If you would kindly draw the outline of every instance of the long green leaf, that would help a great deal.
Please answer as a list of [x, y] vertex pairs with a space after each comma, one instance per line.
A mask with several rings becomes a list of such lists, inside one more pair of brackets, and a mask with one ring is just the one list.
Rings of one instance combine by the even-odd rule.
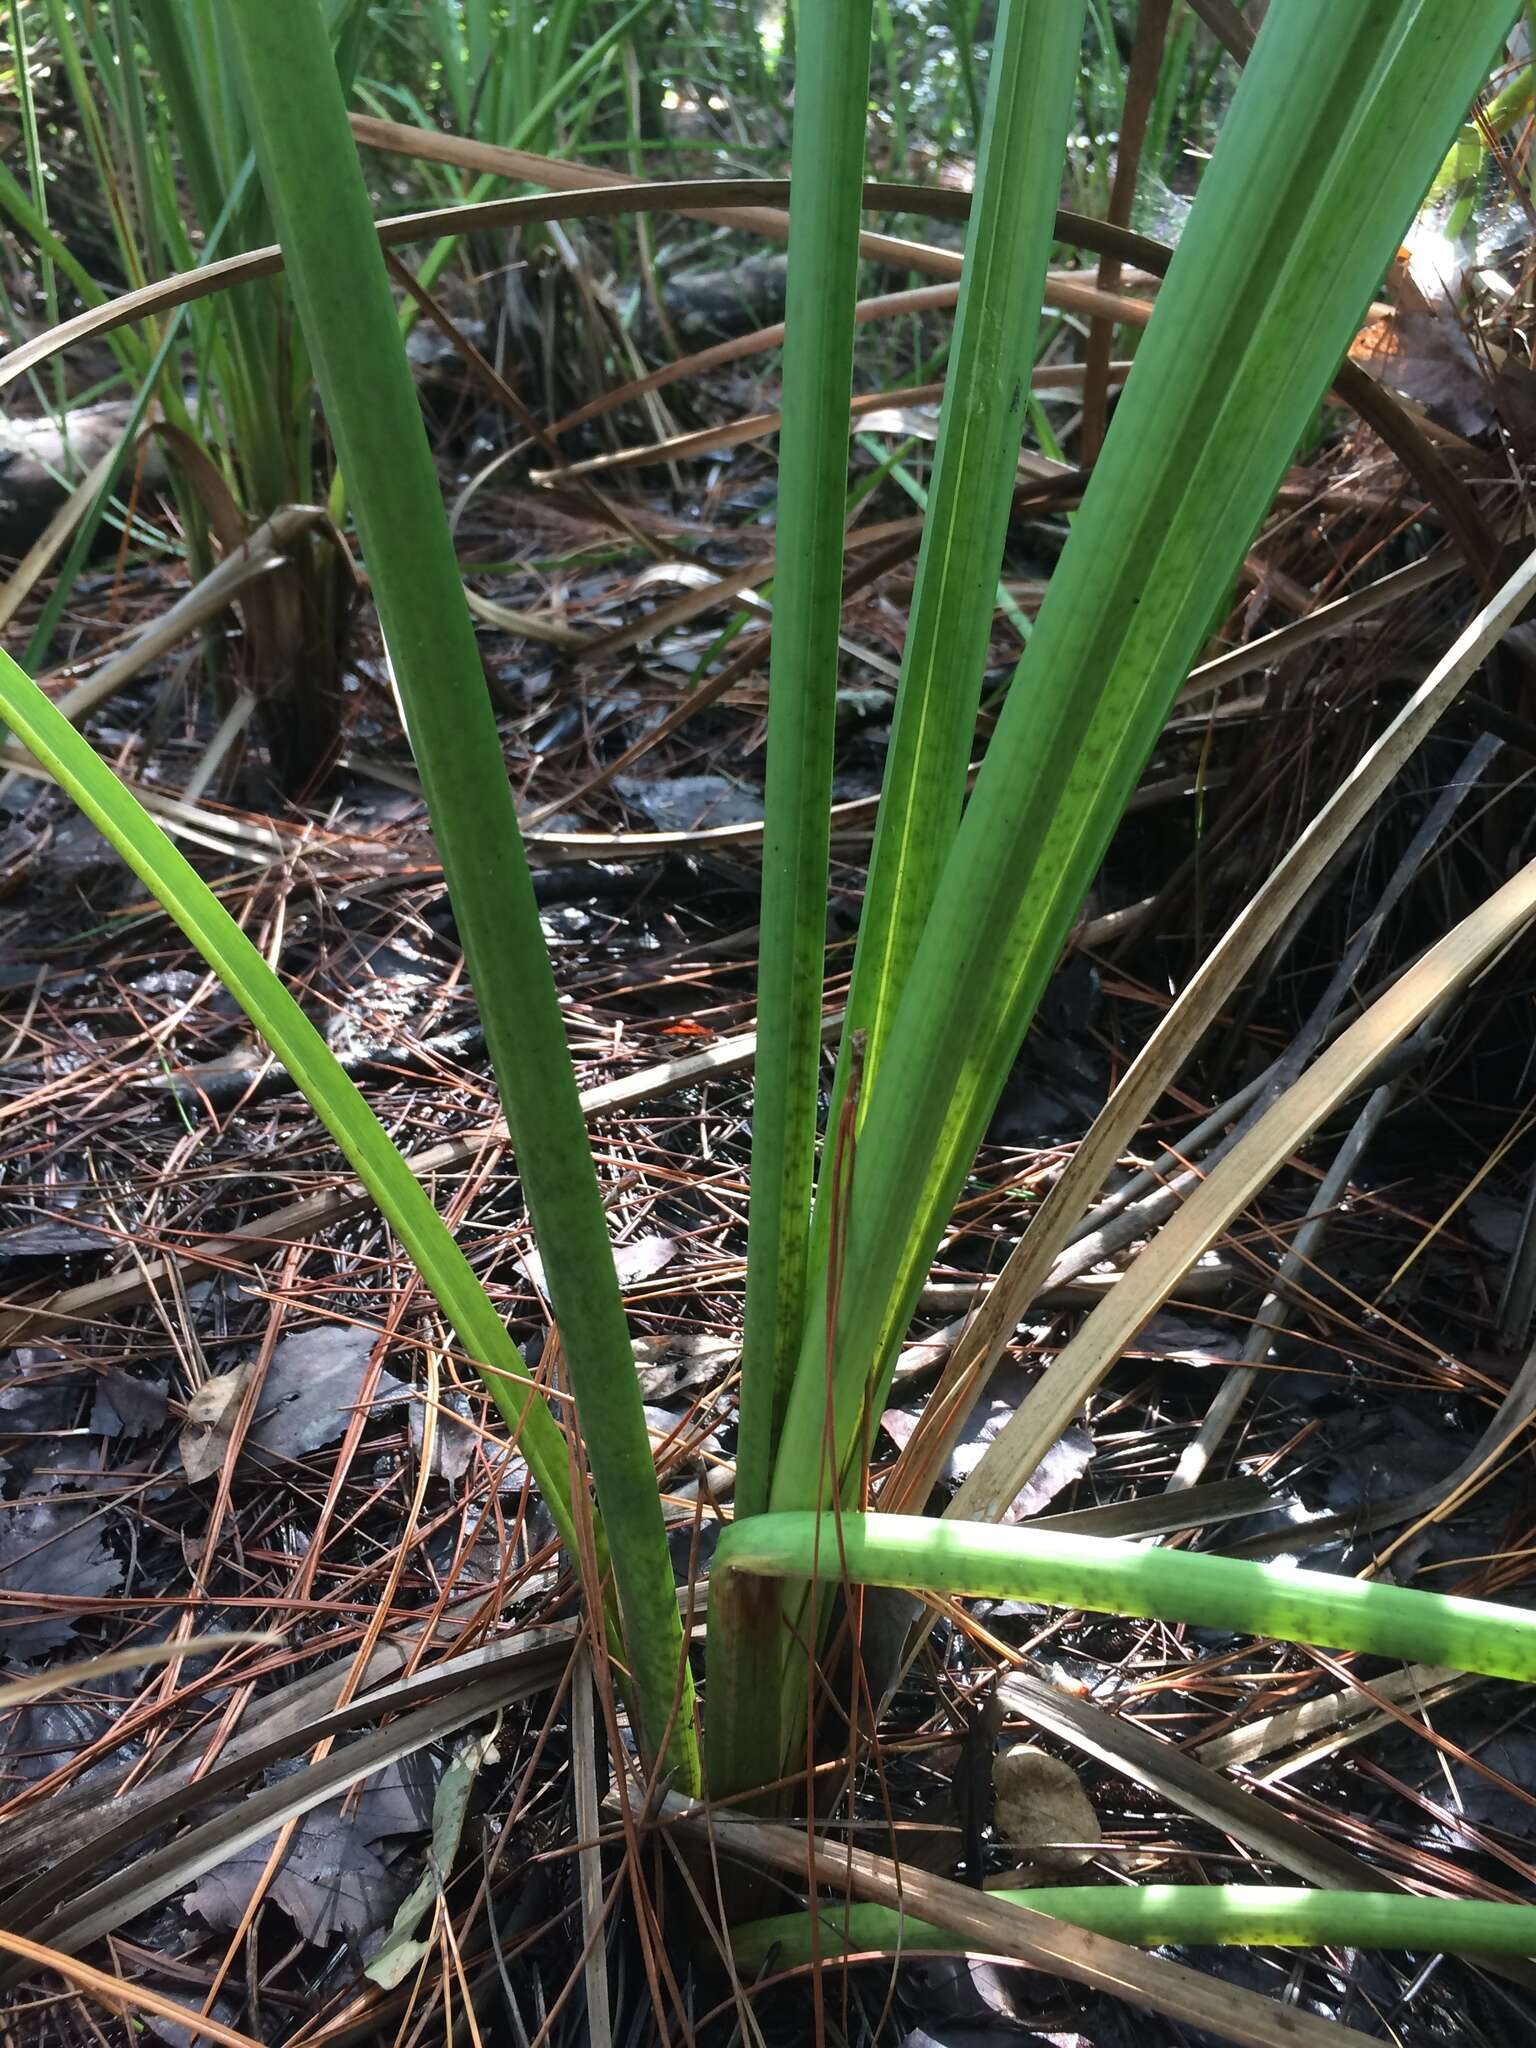
[[567, 1442], [494, 1307], [432, 1202], [315, 1026], [202, 879], [91, 746], [16, 663], [0, 650], [0, 718], [57, 780], [167, 910], [279, 1058], [397, 1234], [481, 1373], [501, 1415], [515, 1432], [566, 1541], [575, 1543]]
[[1112, 1613], [1445, 1666], [1455, 1670], [1530, 1683], [1536, 1679], [1536, 1611], [1254, 1561], [1032, 1529], [900, 1515], [820, 1515], [798, 1512], [774, 1513], [734, 1523], [720, 1537], [711, 1571], [711, 1591], [741, 1575], [881, 1586], [912, 1592], [1029, 1601], [1072, 1610]]
[[1003, 0], [998, 17], [976, 181], [943, 407], [844, 1033], [864, 1033], [862, 1087], [873, 1092], [888, 1031], [960, 819], [1014, 486], [1069, 119], [1074, 105], [1085, 0]]
[[[837, 1320], [834, 1393], [837, 1441], [845, 1472], [869, 1402], [877, 1403], [929, 1259], [1049, 972], [1180, 682], [1392, 250], [1514, 11], [1511, 0], [1351, 0], [1291, 0], [1269, 11], [1232, 106], [940, 882], [860, 1135]], [[816, 1272], [772, 1500], [777, 1509], [810, 1504], [818, 1477], [789, 1451], [816, 1438], [825, 1402], [825, 1266]]]
[[311, 0], [226, 0], [248, 119], [332, 434], [356, 509], [357, 525], [544, 1265], [614, 1566], [642, 1742], [653, 1759], [665, 1749], [680, 1784], [699, 1781], [691, 1689], [659, 1492], [599, 1188], [501, 746], [410, 373], [322, 16]]
[[[944, 864], [958, 832], [1015, 479], [1069, 119], [1073, 111], [1084, 14], [1083, 0], [1004, 0], [999, 16], [950, 365], [833, 1103], [835, 1119], [848, 1084], [851, 1045], [862, 1042], [861, 1123]], [[824, 1411], [805, 1398], [793, 1408], [793, 1435], [776, 1453], [812, 1485], [823, 1466]], [[813, 1227], [812, 1268], [825, 1261], [832, 1220], [826, 1180], [828, 1153]]]
[[[988, 1896], [1117, 1940], [1151, 1946], [1231, 1945], [1383, 1948], [1435, 1953], [1536, 1956], [1536, 1908], [1477, 1900], [1257, 1885], [1107, 1885], [997, 1889]], [[830, 1952], [954, 1950], [961, 1946], [948, 1931], [884, 1905], [859, 1903], [823, 1910], [818, 1935], [809, 1912], [776, 1916], [734, 1930], [732, 1953], [741, 1972], [819, 1963]]]
[[[854, 1044], [861, 1044], [867, 1089], [943, 862], [959, 822], [1032, 364], [1081, 36], [1082, 0], [1006, 0], [1001, 10], [943, 414], [830, 1126], [837, 1129]], [[758, 1008], [771, 1061], [759, 1054], [737, 1511], [746, 1516], [766, 1506], [766, 1456], [794, 1461], [812, 1483], [822, 1468], [823, 1415], [808, 1401], [793, 1411], [803, 1434], [791, 1445], [777, 1444], [803, 1304], [803, 1208], [814, 1129], [816, 1061], [800, 1049], [815, 1038], [820, 1000], [838, 597], [832, 536], [832, 490], [844, 488], [842, 456], [827, 413], [846, 406], [846, 388], [824, 374], [827, 342], [817, 327], [798, 337], [805, 297], [789, 303], [788, 341], [818, 351], [805, 373], [819, 410], [799, 416], [815, 430], [810, 448], [784, 446], [770, 723], [768, 814], [779, 865], [764, 864], [764, 962]], [[761, 1600], [741, 1614], [722, 1608], [710, 1644], [710, 1784], [715, 1796], [776, 1776], [774, 1615]], [[833, 1224], [828, 1142], [810, 1255], [823, 1257]], [[815, 460], [821, 528], [794, 515], [792, 491]], [[834, 174], [856, 182], [861, 172], [850, 147], [846, 163], [815, 167], [818, 194]], [[813, 589], [784, 584], [785, 545], [797, 570], [820, 576]], [[824, 553], [801, 555], [820, 531]], [[807, 248], [792, 239], [791, 272]], [[808, 39], [800, 69], [821, 49]], [[843, 219], [837, 229], [850, 240], [857, 222]], [[787, 350], [785, 419], [791, 421]], [[826, 294], [811, 306], [826, 321]]]
[[852, 371], [872, 0], [842, 0], [811, 10], [799, 26], [791, 173], [790, 226], [764, 828], [756, 1079], [737, 1475], [737, 1512], [751, 1514], [767, 1504], [775, 1445], [802, 1329], [817, 1124], [833, 757], [847, 467], [847, 423]]

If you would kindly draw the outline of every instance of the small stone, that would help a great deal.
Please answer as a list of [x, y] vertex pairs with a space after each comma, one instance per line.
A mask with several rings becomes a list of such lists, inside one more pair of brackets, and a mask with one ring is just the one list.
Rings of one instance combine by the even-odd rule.
[[1071, 1765], [1029, 1745], [1019, 1744], [996, 1757], [992, 1773], [996, 1795], [995, 1826], [1016, 1847], [1022, 1859], [1044, 1873], [1073, 1872], [1092, 1859], [1094, 1848], [1102, 1833], [1098, 1818]]

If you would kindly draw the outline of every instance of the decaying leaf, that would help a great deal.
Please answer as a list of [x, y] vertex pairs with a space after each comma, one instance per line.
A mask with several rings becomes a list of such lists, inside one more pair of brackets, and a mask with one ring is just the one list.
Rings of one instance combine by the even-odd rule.
[[158, 1428], [164, 1422], [168, 1401], [168, 1385], [165, 1380], [141, 1378], [119, 1367], [106, 1370], [99, 1382], [89, 1423], [93, 1435], [131, 1438]]
[[[380, 1841], [425, 1827], [432, 1797], [432, 1765], [429, 1757], [415, 1755], [368, 1778], [355, 1801], [332, 1800], [310, 1811], [299, 1821], [268, 1894], [307, 1943], [324, 1944], [337, 1934], [363, 1937], [386, 1925], [406, 1889], [404, 1882], [377, 1851]], [[214, 1867], [183, 1900], [186, 1907], [216, 1926], [238, 1926], [270, 1860], [276, 1836], [268, 1836]]]
[[[23, 1594], [99, 1598], [119, 1588], [125, 1567], [105, 1546], [101, 1515], [65, 1504], [42, 1503], [23, 1508], [0, 1525], [0, 1591], [9, 1596]], [[69, 1616], [8, 1598], [0, 1606], [0, 1655], [9, 1663], [23, 1662], [65, 1645], [73, 1634], [74, 1624]]]
[[85, 1254], [99, 1254], [111, 1249], [111, 1240], [104, 1230], [50, 1219], [0, 1233], [0, 1259], [43, 1259]]
[[617, 776], [613, 786], [659, 830], [685, 832], [703, 827], [760, 822], [764, 812], [761, 793], [718, 774], [705, 774], [671, 777]]
[[[261, 1449], [285, 1458], [299, 1457], [339, 1439], [347, 1427], [359, 1397], [376, 1337], [372, 1332], [339, 1325], [323, 1325], [286, 1337], [275, 1349], [261, 1391], [249, 1441]], [[388, 1407], [408, 1398], [411, 1390], [406, 1382], [381, 1367], [369, 1407]]]
[[[323, 1325], [294, 1333], [276, 1345], [261, 1386], [245, 1446], [285, 1459], [296, 1459], [342, 1437], [360, 1396], [375, 1338], [372, 1332], [341, 1325]], [[190, 1400], [181, 1441], [182, 1459], [188, 1478], [197, 1481], [217, 1470], [254, 1360], [207, 1382]], [[370, 1406], [386, 1407], [407, 1399], [412, 1391], [407, 1383], [381, 1367]]]
[[190, 1481], [197, 1484], [221, 1469], [231, 1434], [254, 1362], [248, 1361], [228, 1372], [209, 1379], [196, 1389], [188, 1401], [179, 1443], [184, 1472]]
[[494, 1731], [469, 1738], [459, 1749], [440, 1780], [434, 1805], [432, 1839], [425, 1873], [397, 1911], [390, 1932], [364, 1969], [369, 1978], [387, 1990], [403, 1981], [427, 1951], [429, 1944], [415, 1932], [452, 1872], [475, 1779], [485, 1763], [496, 1758]]
[[683, 1332], [634, 1340], [634, 1348], [641, 1394], [647, 1402], [658, 1402], [722, 1382], [740, 1359], [740, 1340]]
[[[469, 1404], [459, 1394], [447, 1393], [439, 1400], [432, 1440], [432, 1472], [452, 1486], [461, 1480], [473, 1460], [480, 1441], [480, 1433], [460, 1411], [461, 1405], [466, 1412]], [[419, 1458], [425, 1438], [424, 1426], [426, 1411], [424, 1399], [412, 1401], [409, 1419], [410, 1438], [413, 1450]]]
[[[960, 1484], [977, 1468], [986, 1451], [1006, 1426], [1022, 1400], [1032, 1377], [1015, 1368], [995, 1374], [991, 1387], [972, 1412], [943, 1469], [943, 1477], [953, 1484]], [[1011, 1523], [1026, 1521], [1043, 1512], [1056, 1497], [1079, 1478], [1093, 1458], [1093, 1440], [1082, 1425], [1074, 1422], [1063, 1432], [1018, 1493], [1003, 1519]], [[918, 1426], [922, 1402], [888, 1408], [881, 1416], [882, 1428], [903, 1449]]]
[[[613, 1248], [615, 1268], [621, 1286], [632, 1285], [663, 1270], [677, 1254], [677, 1240], [654, 1233], [632, 1239]], [[540, 1294], [548, 1294], [543, 1262], [536, 1248], [532, 1248], [516, 1262]]]
[[1536, 378], [1528, 367], [1511, 354], [1501, 354], [1491, 361], [1480, 354], [1452, 311], [1406, 305], [1365, 325], [1351, 348], [1350, 357], [1383, 384], [1419, 404], [1433, 420], [1460, 436], [1476, 436], [1502, 425], [1522, 451], [1530, 445]]
[[[337, 1935], [363, 1936], [383, 1924], [399, 1899], [400, 1885], [384, 1863], [337, 1814], [326, 1809], [304, 1818], [267, 1892], [272, 1903], [288, 1915], [302, 1940], [322, 1945]], [[206, 1875], [184, 1899], [185, 1906], [215, 1926], [238, 1926], [266, 1869], [275, 1840], [271, 1836], [233, 1856]]]

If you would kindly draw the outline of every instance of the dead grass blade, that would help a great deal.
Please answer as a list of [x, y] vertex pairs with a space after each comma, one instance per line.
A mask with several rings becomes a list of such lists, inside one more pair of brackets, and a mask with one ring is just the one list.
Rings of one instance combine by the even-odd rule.
[[252, 2037], [143, 1986], [136, 1985], [24, 1937], [0, 1929], [0, 1949], [35, 1967], [49, 1970], [104, 2003], [112, 2011], [124, 2017], [132, 2009], [147, 2012], [172, 2023], [194, 2037], [203, 2037], [225, 2044], [225, 2048], [261, 2048]]
[[[544, 433], [542, 439], [556, 442], [566, 432], [679, 381], [690, 381], [752, 354], [767, 353], [782, 347], [785, 336], [784, 322], [776, 322], [676, 359], [647, 374], [613, 388], [558, 419]], [[958, 299], [958, 283], [942, 283], [861, 299], [853, 311], [856, 324], [953, 309]]]
[[[557, 486], [605, 472], [663, 464], [739, 446], [779, 433], [783, 414], [774, 410], [747, 416], [713, 427], [675, 435], [667, 440], [628, 447], [553, 469], [530, 472], [530, 482], [545, 486]], [[850, 406], [850, 431], [855, 430], [863, 417], [897, 408], [935, 405], [942, 400], [945, 387], [942, 381], [902, 389], [856, 395]], [[1082, 365], [1045, 366], [1031, 372], [1030, 387], [1033, 391], [1059, 393], [1081, 389], [1085, 375]], [[1123, 384], [1132, 366], [1127, 362], [1105, 364], [1106, 384]]]
[[824, 1842], [786, 1827], [745, 1820], [669, 1795], [661, 1806], [662, 1818], [721, 1853], [779, 1873], [798, 1887], [809, 1875], [840, 1893], [872, 1900], [944, 1928], [973, 1953], [1014, 1959], [1146, 2010], [1163, 2014], [1249, 2048], [1337, 2048], [1366, 2039], [1355, 2030], [1280, 2006], [1180, 1965], [997, 1900], [987, 1894], [842, 1843]]
[[[1212, 1771], [1250, 1765], [1353, 1722], [1380, 1717], [1371, 1700], [1351, 1687], [1259, 1717], [1195, 1745], [1194, 1756]], [[1431, 1705], [1475, 1681], [1441, 1667], [1413, 1665], [1372, 1678], [1372, 1692], [1410, 1704]], [[1373, 1878], [1379, 1882], [1382, 1873], [1373, 1871]]]
[[87, 1659], [34, 1677], [0, 1686], [0, 1713], [26, 1705], [60, 1691], [92, 1686], [99, 1679], [136, 1668], [178, 1663], [191, 1656], [200, 1656], [241, 1647], [278, 1645], [283, 1637], [269, 1631], [214, 1632], [181, 1640], [141, 1645]]
[[100, 1782], [55, 1794], [6, 1823], [5, 1840], [14, 1873], [26, 1873], [25, 1885], [6, 1900], [6, 1917], [25, 1923], [89, 1882], [100, 1863], [132, 1849], [144, 1836], [175, 1822], [188, 1807], [188, 1790], [195, 1782], [200, 1800], [212, 1800], [238, 1788], [259, 1771], [286, 1761], [325, 1736], [337, 1737], [496, 1673], [513, 1674], [530, 1691], [558, 1683], [577, 1639], [573, 1626], [555, 1624], [398, 1675], [421, 1651], [417, 1630], [377, 1646], [362, 1673], [373, 1689], [349, 1700], [343, 1696], [357, 1675], [354, 1658], [326, 1667], [261, 1700], [258, 1719], [226, 1743], [218, 1761], [205, 1770], [205, 1754], [173, 1763], [106, 1800]]
[[1211, 1763], [1196, 1760], [1134, 1724], [1019, 1671], [1001, 1679], [997, 1695], [1003, 1707], [1193, 1816], [1230, 1835], [1259, 1856], [1318, 1885], [1340, 1889], [1381, 1889], [1384, 1874], [1332, 1841], [1275, 1811], [1251, 1789], [1227, 1779]]
[[[1189, 1198], [1043, 1375], [956, 1495], [947, 1513], [975, 1520], [998, 1519], [1131, 1339], [1195, 1261], [1326, 1115], [1356, 1089], [1380, 1061], [1507, 944], [1536, 913], [1536, 868], [1534, 861], [1498, 890], [1424, 955], [1286, 1090]], [[1536, 581], [1536, 559], [1522, 573]]]
[[[535, 1679], [515, 1669], [469, 1684], [430, 1705], [409, 1713], [301, 1770], [256, 1790], [227, 1812], [195, 1828], [55, 1909], [34, 1931], [35, 1937], [70, 1954], [192, 1883], [202, 1874], [379, 1770], [549, 1682], [541, 1661]], [[306, 1748], [320, 1731], [310, 1730], [305, 1741]]]
[[1536, 558], [1532, 552], [1470, 624], [1317, 815], [1208, 955], [1130, 1066], [1000, 1272], [996, 1286], [955, 1348], [941, 1391], [949, 1425], [926, 1458], [924, 1471], [937, 1472], [975, 1397], [986, 1386], [1012, 1331], [1046, 1282], [1094, 1195], [1156, 1101], [1178, 1075], [1249, 969], [1284, 926], [1314, 883], [1503, 635], [1522, 613], [1536, 588]]
[[1175, 705], [1180, 708], [1204, 698], [1231, 681], [1272, 666], [1303, 647], [1340, 633], [1342, 629], [1459, 572], [1464, 566], [1453, 549], [1443, 547], [1348, 594], [1316, 607], [1307, 615], [1194, 668]]
[[[632, 176], [355, 113], [350, 116], [355, 138], [366, 147], [542, 185], [555, 192], [596, 194], [644, 185]], [[771, 204], [734, 203], [723, 193], [703, 196], [703, 203], [675, 207], [683, 215], [781, 242], [788, 240], [787, 183], [762, 181], [758, 193]], [[1167, 250], [1127, 229], [1062, 210], [1058, 213], [1056, 240], [1117, 257], [1132, 265], [1156, 272], [1167, 262]], [[1143, 323], [1150, 317], [1150, 303], [1117, 293], [1102, 292], [1074, 273], [1049, 273], [1043, 302], [1051, 308]], [[860, 256], [866, 260], [947, 280], [960, 278], [961, 253], [867, 230], [860, 235]], [[968, 217], [970, 194], [870, 180], [864, 187], [865, 206], [959, 221]]]
[[[761, 233], [785, 237], [784, 215], [746, 203], [761, 197], [787, 201], [788, 181], [743, 179], [670, 181], [654, 184], [623, 179], [609, 187], [598, 173], [598, 184], [390, 217], [376, 223], [385, 247], [541, 222], [660, 210], [747, 226], [761, 213]], [[282, 252], [273, 244], [209, 263], [118, 295], [26, 341], [0, 358], [0, 388], [60, 353], [119, 328], [242, 284], [281, 273]], [[1045, 303], [1067, 310], [1099, 314], [1143, 326], [1152, 316], [1150, 300], [1102, 293], [1070, 273], [1048, 276]], [[872, 183], [863, 188], [866, 205], [963, 220], [969, 205], [969, 195], [940, 188]], [[951, 281], [960, 277], [960, 253], [888, 236], [865, 236], [877, 260]], [[1133, 263], [1150, 251], [1159, 270], [1169, 255], [1159, 244], [1073, 215], [1073, 236], [1087, 247], [1115, 246]]]

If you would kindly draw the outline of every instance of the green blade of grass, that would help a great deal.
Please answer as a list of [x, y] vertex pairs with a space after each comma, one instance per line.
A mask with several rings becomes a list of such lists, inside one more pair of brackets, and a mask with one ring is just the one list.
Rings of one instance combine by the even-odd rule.
[[428, 1196], [314, 1025], [204, 881], [90, 745], [12, 659], [0, 651], [0, 718], [62, 786], [177, 923], [279, 1058], [397, 1234], [484, 1378], [499, 1412], [514, 1431], [566, 1541], [574, 1545], [568, 1445], [504, 1324]]
[[1103, 1612], [1444, 1666], [1455, 1670], [1529, 1683], [1536, 1678], [1536, 1611], [1243, 1559], [1030, 1529], [898, 1515], [822, 1515], [796, 1511], [734, 1522], [720, 1537], [711, 1571], [711, 1587], [738, 1575], [881, 1586], [912, 1592], [1028, 1601], [1076, 1611]]
[[664, 1750], [680, 1784], [699, 1781], [691, 1692], [663, 1514], [602, 1201], [502, 750], [427, 441], [323, 20], [312, 0], [232, 0], [228, 17], [257, 158], [285, 254], [290, 284], [355, 512], [380, 617], [544, 1266], [612, 1558], [642, 1743], [652, 1759]]
[[[836, 1129], [854, 1045], [862, 1043], [868, 1089], [962, 806], [1036, 339], [1082, 29], [1082, 1], [1006, 0], [1001, 12], [941, 426], [829, 1130]], [[805, 1261], [824, 1259], [833, 1203], [822, 1193], [808, 1248], [804, 1219], [814, 1145], [840, 580], [837, 554], [846, 507], [842, 446], [857, 217], [850, 206], [831, 212], [832, 179], [857, 187], [862, 126], [835, 160], [823, 161], [826, 125], [805, 84], [796, 91], [811, 127], [793, 173], [821, 202], [817, 220], [843, 264], [835, 289], [794, 295], [795, 264], [823, 260], [793, 212], [769, 741], [768, 817], [759, 1013], [765, 1049], [758, 1060], [737, 1513], [748, 1516], [767, 1505], [768, 1458], [787, 1454], [812, 1486], [822, 1466], [821, 1419], [809, 1401], [794, 1412], [808, 1434], [785, 1452], [777, 1444], [803, 1323]], [[716, 1797], [773, 1777], [769, 1672], [774, 1618], [762, 1607], [721, 1613], [709, 1657], [713, 1697], [730, 1694], [720, 1728], [711, 1723], [710, 1784]], [[832, 25], [819, 19], [801, 50], [800, 71], [832, 62]], [[791, 366], [810, 391], [794, 414]], [[797, 509], [814, 489], [814, 511]]]
[[871, 35], [871, 0], [842, 0], [810, 10], [799, 26], [793, 139], [773, 631], [770, 671], [758, 1006], [760, 1043], [754, 1099], [749, 1242], [737, 1465], [737, 1512], [754, 1513], [766, 1505], [779, 1425], [801, 1336], [816, 1139], [848, 434]]
[[[1422, 191], [1514, 10], [1509, 1], [1363, 0], [1342, 11], [1325, 0], [1295, 0], [1269, 12], [1231, 108], [940, 881], [860, 1131], [837, 1316], [834, 1393], [836, 1438], [845, 1477], [869, 1407], [876, 1407], [930, 1257], [1045, 982], [1176, 690]], [[804, 1448], [821, 1440], [825, 1409], [825, 1262], [817, 1267], [771, 1502], [777, 1509], [810, 1505], [818, 1483]]]
[[[1149, 1946], [1237, 1945], [1372, 1948], [1443, 1953], [1527, 1956], [1536, 1954], [1536, 1907], [1473, 1900], [1255, 1885], [1107, 1885], [990, 1889], [987, 1896], [1114, 1939]], [[819, 1962], [828, 1954], [963, 1949], [949, 1931], [882, 1904], [859, 1903], [823, 1910], [818, 1931], [809, 1911], [775, 1916], [733, 1930], [730, 1943], [739, 1971], [781, 1970]]]
[[960, 818], [1015, 480], [1069, 119], [1073, 109], [1085, 0], [1004, 0], [998, 18], [985, 118], [946, 388], [844, 1033], [864, 1032], [863, 1090], [873, 1093], [890, 1024]]
[[[873, 0], [815, 8], [801, 24], [796, 67], [773, 630], [771, 649], [749, 1230], [736, 1478], [737, 1513], [754, 1514], [767, 1505], [777, 1438], [801, 1337], [817, 1141], [832, 779], [847, 490], [848, 439]], [[709, 1781], [716, 1794], [758, 1785], [776, 1776], [780, 1745], [777, 1602], [721, 1608], [710, 1650]]]

